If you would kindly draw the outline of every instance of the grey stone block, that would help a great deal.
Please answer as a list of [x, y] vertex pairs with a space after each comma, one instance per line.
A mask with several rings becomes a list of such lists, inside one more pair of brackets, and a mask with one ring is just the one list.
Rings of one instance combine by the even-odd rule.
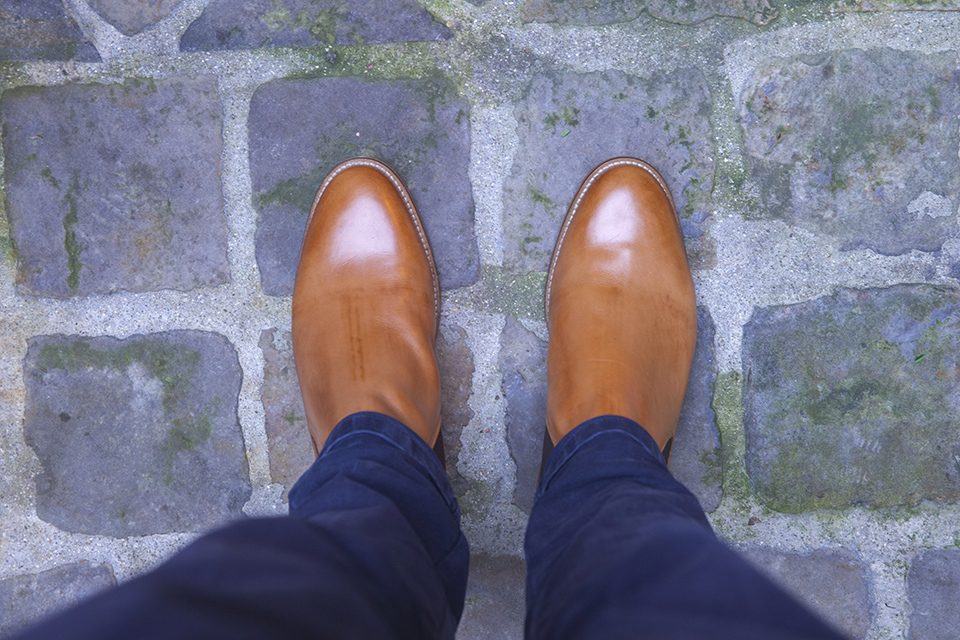
[[852, 638], [866, 638], [872, 620], [872, 603], [869, 570], [857, 553], [845, 549], [831, 550], [818, 550], [802, 554], [761, 547], [742, 549], [743, 554], [751, 564], [824, 619]]
[[955, 289], [918, 285], [902, 285], [885, 289], [847, 290], [799, 305], [757, 309], [744, 329], [743, 347], [746, 466], [753, 485], [764, 503], [777, 511], [794, 512], [824, 508], [840, 509], [858, 505], [881, 507], [918, 504], [922, 499], [942, 503], [960, 499], [960, 389], [960, 293]]
[[473, 354], [466, 341], [467, 335], [464, 329], [456, 325], [442, 323], [436, 346], [436, 350], [441, 386], [441, 428], [443, 440], [446, 471], [457, 497], [464, 495], [469, 488], [468, 481], [461, 476], [457, 469], [461, 448], [460, 438], [463, 429], [475, 415], [468, 403], [472, 389], [472, 382], [475, 366]]
[[507, 443], [510, 453], [516, 464], [516, 481], [513, 502], [529, 515], [532, 508], [541, 464], [544, 439], [547, 389], [546, 366], [547, 343], [525, 328], [511, 316], [507, 316], [505, 326], [500, 338], [499, 370], [502, 374], [501, 390], [507, 405], [505, 421]]
[[290, 332], [271, 329], [262, 331], [259, 344], [265, 361], [261, 398], [264, 409], [271, 477], [272, 482], [284, 485], [283, 500], [286, 501], [289, 490], [297, 480], [310, 466], [316, 458], [307, 424], [292, 349], [292, 336]]
[[0, 61], [59, 60], [75, 60], [83, 62], [100, 62], [100, 57], [94, 46], [86, 40], [75, 22], [69, 18], [59, 0], [0, 0]]
[[453, 32], [437, 21], [416, 0], [246, 0], [241, 3], [231, 0], [213, 0], [182, 36], [180, 46], [182, 51], [245, 49], [265, 47], [301, 47], [366, 44], [409, 41], [432, 41], [451, 38]]
[[711, 512], [719, 506], [722, 495], [722, 471], [719, 436], [711, 403], [717, 373], [714, 342], [715, 326], [707, 309], [702, 307], [698, 309], [698, 332], [692, 367], [671, 455], [670, 466], [671, 473], [695, 494], [706, 512]]
[[224, 283], [230, 280], [227, 252], [227, 228], [221, 192], [222, 114], [215, 77], [203, 76], [193, 79], [131, 81], [116, 85], [84, 84], [6, 90], [0, 101], [5, 159], [7, 213], [18, 252], [20, 291], [27, 294], [60, 297], [128, 291], [181, 290]]
[[907, 576], [908, 595], [912, 609], [909, 619], [909, 630], [908, 637], [912, 640], [946, 640], [955, 638], [960, 627], [960, 608], [957, 604], [960, 587], [960, 551], [953, 549], [948, 550], [924, 550], [913, 558]]
[[197, 331], [174, 331], [119, 339], [111, 337], [41, 336], [30, 338], [24, 365], [25, 403], [24, 436], [39, 458], [43, 471], [36, 476], [37, 510], [39, 517], [65, 531], [121, 537], [172, 532], [201, 531], [243, 515], [241, 509], [251, 492], [237, 408], [242, 373], [234, 347], [221, 335]]
[[475, 554], [471, 556], [464, 612], [457, 633], [457, 640], [520, 640], [524, 634], [526, 565], [522, 559], [511, 556], [490, 556], [482, 554]]
[[91, 8], [122, 33], [128, 36], [134, 35], [146, 28], [155, 24], [165, 17], [179, 4], [181, 0], [151, 0], [147, 3], [143, 0], [87, 0]]
[[518, 121], [519, 147], [504, 188], [504, 268], [514, 273], [546, 271], [562, 220], [579, 185], [593, 167], [608, 158], [621, 155], [639, 156], [657, 168], [671, 190], [685, 227], [692, 268], [712, 268], [716, 261], [711, 241], [699, 226], [709, 217], [714, 168], [714, 144], [709, 120], [710, 96], [703, 74], [697, 69], [681, 69], [643, 79], [615, 71], [584, 74], [560, 72], [537, 75], [514, 110]]
[[6, 637], [38, 621], [116, 584], [112, 567], [108, 564], [95, 564], [85, 561], [64, 565], [36, 574], [17, 576], [0, 581], [0, 635]]
[[469, 108], [446, 79], [439, 77], [417, 80], [366, 80], [353, 77], [311, 80], [279, 80], [262, 85], [253, 96], [249, 120], [250, 160], [255, 207], [260, 211], [255, 246], [264, 290], [269, 295], [291, 295], [301, 242], [310, 206], [325, 175], [339, 163], [354, 156], [374, 156], [386, 162], [403, 178], [420, 213], [436, 259], [441, 284], [446, 290], [471, 284], [479, 278], [479, 256], [474, 233], [474, 202], [467, 172], [469, 161]]
[[883, 254], [896, 255], [913, 250], [938, 251], [945, 239], [957, 234], [957, 213], [960, 202], [960, 162], [957, 151], [960, 135], [953, 124], [960, 115], [960, 76], [955, 53], [925, 54], [884, 49], [836, 51], [815, 56], [772, 61], [756, 69], [741, 98], [740, 112], [750, 173], [760, 190], [764, 207], [759, 214], [829, 236], [843, 249], [869, 248]]

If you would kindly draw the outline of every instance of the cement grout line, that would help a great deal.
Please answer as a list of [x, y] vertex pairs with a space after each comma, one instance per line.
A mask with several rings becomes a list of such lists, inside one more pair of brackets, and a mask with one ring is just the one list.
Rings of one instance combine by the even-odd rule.
[[505, 428], [505, 403], [501, 391], [502, 375], [499, 370], [500, 337], [505, 323], [505, 315], [461, 310], [450, 313], [450, 319], [467, 331], [467, 344], [474, 356], [474, 372], [468, 404], [475, 414], [461, 434], [462, 451], [458, 464], [458, 473], [474, 481], [476, 488], [461, 498], [462, 526], [474, 553], [488, 553], [492, 555], [522, 555], [523, 534], [527, 517], [513, 502], [513, 492], [516, 480], [516, 466], [507, 447]]
[[503, 185], [510, 172], [519, 141], [516, 131], [517, 122], [509, 105], [487, 107], [474, 104], [471, 108], [471, 145], [469, 175], [472, 185], [475, 204], [475, 231], [482, 264], [499, 266], [503, 265], [503, 220], [504, 214]]

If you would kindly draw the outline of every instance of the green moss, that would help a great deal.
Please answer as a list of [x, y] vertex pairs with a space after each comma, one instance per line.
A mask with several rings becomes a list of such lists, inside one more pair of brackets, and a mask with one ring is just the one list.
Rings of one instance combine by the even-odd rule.
[[44, 180], [56, 189], [60, 189], [60, 182], [55, 177], [49, 167], [44, 167], [41, 171], [41, 176]]
[[139, 363], [155, 378], [161, 382], [163, 390], [163, 407], [168, 413], [176, 410], [183, 396], [188, 394], [200, 363], [200, 354], [196, 351], [182, 346], [144, 339], [138, 339], [118, 348], [101, 349], [93, 347], [90, 339], [78, 338], [65, 345], [44, 345], [38, 354], [37, 365], [42, 373], [56, 369], [72, 373], [90, 368], [104, 370], [124, 371], [135, 362]]
[[957, 441], [957, 412], [947, 401], [958, 370], [956, 308], [950, 301], [957, 294], [931, 295], [928, 290], [897, 288], [878, 301], [867, 298], [823, 309], [795, 326], [765, 336], [761, 359], [753, 363], [760, 376], [751, 382], [752, 392], [768, 399], [761, 419], [771, 458], [757, 463], [757, 488], [765, 504], [778, 511], [792, 513], [820, 509], [841, 509], [857, 504], [873, 508], [911, 507], [923, 500], [948, 501], [957, 499], [960, 469], [952, 469], [950, 443]]
[[292, 206], [307, 216], [309, 212], [318, 189], [324, 177], [322, 169], [317, 169], [309, 174], [286, 180], [280, 183], [271, 190], [254, 196], [254, 206], [260, 210], [271, 205], [283, 206], [287, 205]]
[[65, 281], [72, 292], [77, 293], [79, 285], [80, 272], [82, 265], [80, 258], [83, 248], [77, 239], [74, 227], [79, 222], [77, 197], [80, 189], [78, 173], [74, 172], [72, 187], [64, 197], [68, 210], [63, 220], [64, 236], [64, 246], [67, 256], [69, 274]]
[[542, 236], [527, 236], [522, 240], [521, 245], [521, 250], [524, 254], [528, 254], [528, 245], [538, 243], [542, 241]]
[[557, 126], [561, 122], [570, 127], [576, 126], [580, 124], [578, 117], [580, 112], [579, 108], [564, 105], [559, 112], [552, 112], [546, 115], [543, 121], [545, 125], [555, 131]]
[[209, 441], [213, 431], [212, 419], [215, 413], [212, 409], [208, 408], [194, 420], [174, 419], [161, 449], [165, 466], [164, 481], [167, 486], [171, 485], [174, 480], [174, 467], [176, 456], [182, 452], [192, 451]]
[[527, 190], [527, 195], [532, 201], [543, 206], [548, 211], [554, 211], [557, 209], [557, 205], [547, 196], [541, 191], [535, 187], [532, 183], [528, 183]]
[[744, 461], [746, 445], [743, 426], [742, 377], [738, 372], [723, 372], [718, 375], [711, 404], [715, 417], [715, 423], [720, 434], [723, 486], [723, 495], [742, 509], [747, 509], [752, 496], [752, 492]]

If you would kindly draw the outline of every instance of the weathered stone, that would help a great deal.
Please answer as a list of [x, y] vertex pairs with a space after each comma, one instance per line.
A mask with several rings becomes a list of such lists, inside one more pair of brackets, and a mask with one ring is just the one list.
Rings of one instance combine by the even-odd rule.
[[955, 125], [960, 113], [960, 73], [954, 53], [923, 54], [886, 49], [848, 50], [773, 62], [756, 69], [741, 98], [740, 117], [745, 136], [749, 171], [759, 188], [764, 205], [759, 215], [774, 218], [830, 236], [844, 249], [868, 248], [891, 256], [913, 250], [936, 251], [957, 232], [957, 213], [960, 202], [960, 136]]
[[516, 483], [514, 491], [514, 503], [527, 513], [531, 511], [542, 460], [545, 424], [547, 386], [546, 381], [546, 363], [547, 343], [525, 328], [511, 316], [507, 316], [505, 326], [500, 339], [499, 369], [502, 374], [501, 390], [507, 405], [505, 421], [507, 445], [516, 464]]
[[75, 22], [69, 18], [59, 0], [0, 0], [0, 61], [59, 60], [76, 60], [84, 62], [100, 62], [100, 57], [94, 46], [86, 40]]
[[789, 593], [852, 638], [865, 638], [870, 627], [872, 618], [872, 610], [869, 581], [869, 569], [855, 552], [843, 549], [829, 550], [817, 550], [805, 554], [782, 551], [770, 548], [756, 547], [742, 550], [743, 555], [759, 570], [781, 586]]
[[[340, 162], [359, 155], [379, 157], [402, 176], [420, 213], [433, 248], [442, 287], [455, 288], [471, 284], [479, 278], [479, 258], [473, 224], [473, 195], [467, 172], [469, 161], [469, 108], [446, 79], [439, 77], [418, 80], [370, 81], [357, 78], [337, 78], [313, 80], [277, 80], [261, 86], [253, 96], [250, 112], [250, 161], [255, 205], [259, 211], [256, 246], [264, 291], [270, 295], [291, 295], [302, 237], [312, 200], [325, 175]], [[305, 113], [323, 113], [323, 117], [304, 117]]]
[[78, 602], [116, 584], [112, 567], [108, 564], [95, 564], [85, 561], [64, 565], [37, 574], [17, 576], [0, 581], [0, 635], [6, 637], [41, 619]]
[[134, 35], [147, 27], [155, 24], [170, 13], [175, 6], [179, 4], [180, 0], [152, 0], [148, 2], [141, 0], [88, 0], [90, 7], [122, 33], [128, 36]]
[[468, 403], [471, 393], [473, 376], [475, 368], [473, 355], [466, 341], [467, 335], [464, 329], [456, 325], [442, 322], [435, 349], [439, 368], [441, 389], [441, 426], [446, 470], [456, 495], [460, 498], [468, 489], [467, 482], [459, 473], [457, 469], [461, 447], [460, 437], [463, 429], [473, 417], [474, 413]]
[[476, 58], [483, 62], [474, 66], [473, 79], [482, 95], [504, 102], [513, 102], [520, 100], [526, 87], [529, 83], [536, 70], [544, 66], [544, 62], [528, 49], [516, 46], [507, 38], [498, 34], [494, 34], [477, 44]]
[[887, 11], [947, 11], [960, 9], [960, 1], [956, 0], [837, 0], [830, 3], [830, 10], [837, 12], [864, 12]]
[[89, 84], [16, 88], [3, 93], [1, 106], [5, 160], [7, 212], [19, 256], [20, 291], [24, 293], [56, 297], [125, 291], [188, 290], [201, 285], [217, 285], [230, 280], [227, 252], [227, 228], [221, 192], [222, 113], [215, 76], [204, 76], [194, 79], [132, 81], [113, 85]]
[[960, 453], [960, 293], [956, 289], [903, 285], [884, 289], [842, 290], [834, 295], [792, 306], [757, 309], [744, 329], [743, 347], [746, 466], [754, 487], [765, 504], [778, 511], [793, 512], [822, 508], [844, 508], [855, 505], [882, 507], [915, 504], [922, 500], [945, 502], [960, 499], [960, 470], [955, 463]]
[[698, 226], [708, 218], [714, 169], [714, 148], [709, 120], [710, 94], [701, 71], [693, 69], [681, 69], [643, 79], [615, 71], [585, 74], [559, 73], [536, 76], [515, 111], [518, 122], [519, 147], [504, 188], [504, 268], [515, 273], [546, 270], [564, 214], [582, 180], [594, 166], [611, 157], [622, 155], [640, 156], [657, 168], [670, 188], [681, 216], [686, 219], [685, 230], [692, 267], [709, 269], [716, 262], [709, 237]]
[[307, 47], [331, 45], [347, 45], [410, 41], [432, 41], [450, 38], [453, 32], [437, 21], [416, 0], [248, 0], [240, 4], [234, 0], [213, 0], [182, 36], [180, 46], [182, 51], [245, 49], [265, 47]]
[[44, 470], [36, 478], [38, 517], [66, 531], [121, 537], [159, 533], [201, 531], [242, 515], [241, 509], [251, 492], [237, 408], [242, 373], [234, 347], [221, 335], [197, 331], [174, 331], [119, 339], [111, 337], [45, 336], [30, 338], [24, 367], [25, 401], [24, 436], [39, 458]]
[[273, 482], [283, 485], [283, 500], [287, 499], [287, 494], [297, 480], [314, 462], [315, 454], [308, 429], [293, 356], [291, 332], [274, 329], [262, 330], [259, 344], [265, 361], [261, 398], [264, 409], [271, 477]]
[[464, 612], [457, 633], [457, 640], [517, 640], [523, 637], [525, 610], [525, 584], [526, 568], [523, 559], [511, 556], [490, 556], [482, 554], [475, 554], [471, 556]]
[[566, 24], [595, 25], [630, 21], [638, 17], [646, 4], [646, 0], [525, 0], [521, 7], [521, 17], [524, 22], [550, 22]]
[[650, 0], [647, 6], [649, 13], [653, 16], [679, 24], [694, 24], [713, 17], [732, 17], [744, 19], [758, 25], [766, 25], [778, 17], [779, 11], [767, 0], [687, 0], [680, 2], [673, 0]]
[[715, 326], [707, 309], [702, 307], [698, 309], [698, 332], [692, 367], [670, 460], [670, 469], [673, 475], [696, 495], [705, 511], [711, 512], [719, 506], [722, 493], [722, 472], [719, 437], [711, 404], [715, 380], [717, 375], [714, 344]]
[[957, 606], [957, 595], [960, 591], [960, 551], [953, 549], [948, 550], [924, 550], [913, 558], [907, 576], [908, 597], [913, 610], [909, 618], [909, 630], [908, 637], [912, 640], [946, 640], [955, 638], [960, 627], [960, 610]]

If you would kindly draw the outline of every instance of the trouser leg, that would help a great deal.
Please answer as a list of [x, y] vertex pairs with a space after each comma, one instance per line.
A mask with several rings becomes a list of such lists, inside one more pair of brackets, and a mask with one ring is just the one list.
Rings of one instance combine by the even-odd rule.
[[604, 416], [587, 421], [563, 437], [547, 461], [531, 515], [525, 545], [528, 569], [526, 634], [528, 639], [643, 638], [742, 639], [836, 638], [840, 637], [716, 538], [695, 496], [671, 476], [653, 438], [638, 423], [616, 416]]
[[438, 459], [422, 439], [393, 418], [374, 413], [358, 413], [344, 419], [332, 432], [321, 455], [290, 492], [290, 516], [241, 522], [203, 536], [155, 570], [103, 594], [26, 632], [23, 638], [97, 638], [315, 638], [414, 639], [453, 638], [463, 607], [470, 551], [460, 530], [458, 505]]

